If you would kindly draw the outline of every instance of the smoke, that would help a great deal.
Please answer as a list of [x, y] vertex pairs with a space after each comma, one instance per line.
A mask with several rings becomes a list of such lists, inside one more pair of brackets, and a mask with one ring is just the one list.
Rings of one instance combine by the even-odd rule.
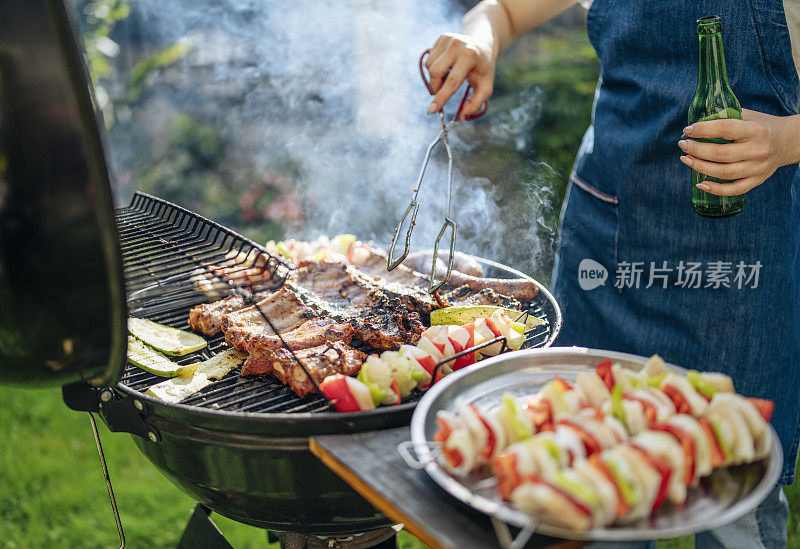
[[[227, 144], [224, 162], [231, 166], [248, 166], [253, 173], [285, 172], [299, 194], [303, 219], [289, 223], [287, 236], [304, 238], [348, 232], [387, 246], [397, 222], [409, 204], [426, 147], [440, 129], [438, 116], [424, 114], [431, 99], [419, 78], [418, 57], [443, 32], [459, 30], [463, 6], [448, 0], [279, 1], [275, 0], [145, 0], [133, 4], [141, 41], [159, 48], [179, 40], [192, 39], [195, 48], [174, 66], [161, 72], [138, 117], [151, 133], [154, 155], [178, 112], [188, 110], [217, 129]], [[500, 106], [490, 104], [488, 114], [478, 121], [461, 123], [450, 135], [455, 164], [452, 200], [453, 215], [459, 226], [457, 249], [506, 262], [540, 277], [548, 278], [553, 245], [551, 174], [547, 167], [530, 163], [530, 137], [541, 107], [536, 89], [518, 90]], [[430, 248], [444, 220], [447, 172], [443, 147], [437, 147], [424, 177], [419, 198], [421, 206], [412, 244], [415, 248]], [[125, 163], [125, 151], [120, 151], [118, 162]], [[454, 109], [461, 92], [447, 107]]]

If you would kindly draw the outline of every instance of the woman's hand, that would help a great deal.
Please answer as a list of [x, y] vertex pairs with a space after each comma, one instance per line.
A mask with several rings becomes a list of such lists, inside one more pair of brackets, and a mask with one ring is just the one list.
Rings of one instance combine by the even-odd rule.
[[462, 22], [463, 34], [448, 33], [440, 36], [432, 48], [425, 64], [431, 75], [431, 82], [435, 95], [427, 113], [438, 112], [466, 79], [472, 89], [472, 94], [465, 104], [459, 116], [462, 120], [465, 116], [475, 113], [492, 94], [495, 74], [496, 59], [517, 37], [551, 19], [574, 4], [577, 0], [483, 0], [465, 14]]
[[[699, 172], [719, 179], [732, 180], [732, 183], [702, 182], [697, 187], [714, 195], [727, 196], [742, 194], [762, 183], [780, 167], [800, 161], [800, 116], [776, 117], [743, 108], [742, 119], [721, 119], [696, 123], [684, 128], [684, 138], [677, 143], [687, 155], [679, 157], [683, 163]], [[725, 144], [705, 143], [693, 140], [701, 138], [721, 138], [735, 142]]]
[[492, 93], [495, 73], [495, 62], [493, 50], [490, 44], [483, 43], [473, 37], [461, 34], [447, 33], [439, 37], [426, 60], [425, 65], [430, 74], [431, 85], [435, 95], [428, 109], [428, 113], [438, 112], [466, 79], [472, 89], [472, 94], [465, 104], [460, 114], [460, 118], [476, 112]]

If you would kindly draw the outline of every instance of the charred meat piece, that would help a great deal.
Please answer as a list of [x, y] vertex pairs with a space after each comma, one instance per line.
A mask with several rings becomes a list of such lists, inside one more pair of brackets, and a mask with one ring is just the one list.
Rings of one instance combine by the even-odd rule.
[[433, 297], [419, 287], [411, 285], [406, 285], [370, 275], [360, 269], [340, 262], [318, 261], [302, 261], [299, 265], [295, 280], [298, 285], [309, 290], [337, 308], [356, 309], [372, 307], [381, 294], [390, 299], [397, 299], [409, 310], [427, 314], [439, 307]]
[[383, 307], [375, 309], [363, 318], [353, 321], [355, 332], [355, 339], [377, 349], [395, 349], [406, 343], [413, 344], [418, 342], [422, 333], [425, 329], [418, 313], [408, 311], [396, 300], [392, 300]]
[[[302, 348], [320, 344], [325, 341], [349, 341], [353, 338], [379, 349], [395, 349], [406, 343], [417, 343], [424, 328], [418, 313], [407, 310], [399, 300], [390, 300], [381, 292], [373, 288], [366, 291], [357, 291], [358, 285], [349, 286], [353, 293], [355, 304], [346, 307], [346, 297], [338, 302], [339, 307], [334, 306], [317, 295], [288, 282], [285, 286], [257, 304], [273, 323], [278, 331], [292, 348]], [[280, 346], [280, 338], [270, 329], [257, 307], [253, 306], [222, 316], [222, 328], [227, 343], [235, 348], [251, 353], [260, 347], [275, 348]]]
[[223, 299], [210, 303], [201, 304], [190, 309], [188, 322], [190, 327], [211, 337], [221, 330], [222, 326], [222, 316], [229, 313], [242, 309], [248, 306], [243, 297], [239, 295], [232, 295]]
[[531, 301], [538, 293], [538, 287], [533, 280], [520, 278], [512, 279], [502, 279], [496, 278], [476, 277], [460, 273], [454, 270], [449, 279], [447, 285], [453, 287], [466, 286], [475, 292], [479, 292], [484, 289], [492, 289], [501, 294], [512, 296], [520, 301]]
[[276, 334], [265, 331], [254, 333], [245, 334], [243, 346], [245, 351], [251, 355], [256, 354], [266, 349], [274, 350], [282, 347], [284, 342], [289, 349], [297, 350], [321, 345], [327, 342], [341, 341], [345, 343], [351, 343], [355, 331], [352, 325], [348, 323], [337, 323], [333, 318], [317, 318], [305, 322], [293, 330], [282, 333], [280, 337]]
[[[290, 336], [292, 348], [303, 348], [320, 344], [324, 341], [347, 340], [346, 336], [337, 337], [336, 332], [344, 334], [342, 324], [349, 323], [354, 329], [356, 339], [378, 349], [394, 349], [405, 343], [416, 343], [424, 329], [418, 312], [427, 313], [436, 308], [450, 304], [471, 305], [491, 304], [513, 309], [520, 309], [519, 301], [486, 288], [478, 291], [466, 285], [444, 294], [440, 304], [435, 298], [416, 288], [403, 288], [397, 284], [378, 281], [354, 268], [339, 262], [304, 261], [282, 289], [261, 300], [260, 305], [282, 334], [295, 329], [305, 321], [315, 318], [332, 318], [326, 325], [310, 324]], [[231, 296], [217, 302], [198, 306], [190, 310], [190, 326], [212, 336], [221, 326], [230, 345], [248, 352], [253, 345], [264, 345], [268, 348], [279, 346], [280, 340], [269, 327], [256, 308], [246, 307], [243, 298]], [[334, 321], [340, 323], [327, 340], [324, 332]], [[262, 343], [247, 343], [252, 340]]]
[[386, 301], [386, 296], [382, 294], [378, 288], [353, 268], [341, 262], [317, 261], [301, 261], [292, 276], [291, 283], [310, 293], [308, 299], [317, 301], [320, 307], [333, 315], [344, 316], [356, 316]]
[[[335, 374], [354, 375], [359, 371], [367, 355], [365, 353], [340, 342], [336, 342], [296, 351], [294, 354], [318, 384], [328, 376]], [[256, 355], [250, 355], [244, 365], [242, 371], [242, 375], [253, 375], [271, 373], [292, 389], [298, 396], [304, 396], [310, 393], [316, 392], [316, 388], [304, 370], [287, 349], [281, 348], [276, 350], [266, 350]]]
[[[420, 301], [416, 301], [411, 292], [404, 292], [403, 298], [395, 297], [399, 293], [390, 293], [391, 289], [379, 284], [353, 267], [338, 262], [316, 261], [304, 261], [299, 264], [296, 276], [286, 284], [292, 286], [302, 301], [322, 316], [330, 316], [342, 322], [349, 322], [355, 330], [355, 339], [378, 349], [395, 349], [406, 343], [416, 343], [424, 328], [417, 310], [429, 311], [433, 309], [427, 305], [420, 306]], [[417, 291], [428, 301], [433, 301], [428, 295]]]
[[364, 279], [373, 284], [389, 298], [398, 300], [407, 310], [425, 314], [429, 314], [432, 311], [442, 306], [436, 299], [425, 290], [418, 287], [403, 285], [399, 283], [374, 278], [368, 275], [363, 275]]
[[320, 316], [304, 304], [297, 294], [287, 287], [283, 287], [254, 305], [226, 315], [222, 316], [222, 326], [226, 342], [233, 347], [245, 351], [245, 345], [250, 338], [263, 334], [270, 334], [274, 333], [264, 318], [263, 314], [269, 318], [278, 333], [284, 333], [296, 328], [308, 320]]
[[[222, 316], [245, 308], [250, 305], [241, 295], [235, 294], [214, 302], [197, 305], [190, 310], [188, 322], [190, 327], [209, 336], [213, 336], [219, 332], [222, 328]], [[268, 297], [271, 293], [256, 293], [254, 299], [259, 300]]]
[[[349, 322], [355, 330], [354, 338], [377, 349], [395, 349], [404, 344], [417, 342], [424, 328], [419, 315], [415, 310], [418, 304], [410, 304], [411, 298], [406, 294], [407, 299], [389, 298], [385, 286], [379, 286], [351, 266], [336, 262], [316, 261], [300, 262], [296, 278], [290, 284], [302, 286], [303, 290], [297, 289], [297, 293], [304, 302], [322, 316], [330, 316], [344, 322]], [[432, 309], [424, 307], [428, 312]]]
[[466, 285], [464, 285], [446, 293], [441, 297], [454, 305], [465, 306], [493, 305], [515, 310], [521, 310], [522, 306], [518, 300], [512, 297], [501, 294], [489, 288], [484, 289], [476, 292]]
[[[395, 349], [406, 343], [415, 344], [424, 330], [420, 315], [451, 303], [465, 305], [496, 305], [514, 309], [520, 309], [518, 300], [488, 288], [479, 288], [475, 281], [494, 280], [496, 285], [507, 285], [525, 281], [470, 278], [472, 283], [453, 289], [437, 300], [415, 285], [404, 285], [369, 275], [354, 267], [340, 262], [318, 261], [303, 261], [282, 288], [262, 299], [258, 305], [292, 349], [302, 349], [333, 341], [349, 342], [353, 338], [377, 349]], [[198, 306], [190, 310], [190, 326], [212, 336], [221, 326], [228, 344], [251, 354], [278, 348], [282, 345], [280, 338], [270, 328], [257, 307], [245, 307], [245, 300], [237, 296], [231, 296], [217, 302]], [[424, 277], [400, 265], [396, 270], [411, 276], [418, 283], [426, 284]], [[375, 256], [385, 263], [385, 256], [376, 251]]]
[[401, 344], [415, 344], [424, 330], [419, 313], [409, 310], [397, 299], [390, 300], [381, 292], [373, 292], [370, 307], [334, 307], [311, 292], [299, 291], [297, 293], [305, 303], [323, 318], [332, 318], [339, 322], [349, 324], [354, 330], [353, 338], [377, 349], [397, 349]]

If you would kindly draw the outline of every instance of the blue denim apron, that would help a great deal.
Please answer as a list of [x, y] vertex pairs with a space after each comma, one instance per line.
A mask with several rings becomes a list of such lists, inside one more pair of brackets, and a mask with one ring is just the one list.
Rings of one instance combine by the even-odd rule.
[[744, 212], [727, 219], [702, 219], [692, 209], [690, 170], [679, 161], [679, 141], [696, 84], [698, 61], [696, 19], [713, 13], [722, 17], [725, 54], [731, 87], [744, 108], [781, 116], [796, 114], [800, 92], [781, 0], [718, 1], [698, 0], [595, 0], [588, 14], [588, 34], [602, 64], [591, 126], [587, 131], [577, 157], [561, 219], [560, 245], [552, 285], [566, 317], [558, 345], [579, 345], [648, 355], [659, 352], [666, 360], [688, 368], [722, 371], [733, 377], [739, 393], [775, 400], [773, 422], [786, 454], [782, 482], [792, 482], [797, 451], [800, 407], [800, 177], [797, 165], [781, 168], [765, 183], [748, 192]]

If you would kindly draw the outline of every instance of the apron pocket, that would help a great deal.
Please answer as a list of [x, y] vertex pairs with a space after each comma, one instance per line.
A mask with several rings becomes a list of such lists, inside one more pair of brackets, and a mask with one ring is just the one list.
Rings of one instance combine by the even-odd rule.
[[569, 176], [572, 183], [599, 200], [617, 206], [619, 203], [618, 197], [601, 191], [581, 178], [574, 172]]
[[605, 288], [613, 288], [618, 253], [619, 225], [618, 198], [603, 192], [573, 174], [570, 179], [570, 183], [562, 211], [560, 228], [557, 275], [572, 280], [573, 284], [580, 281], [581, 274], [584, 269], [589, 268], [606, 271]]

